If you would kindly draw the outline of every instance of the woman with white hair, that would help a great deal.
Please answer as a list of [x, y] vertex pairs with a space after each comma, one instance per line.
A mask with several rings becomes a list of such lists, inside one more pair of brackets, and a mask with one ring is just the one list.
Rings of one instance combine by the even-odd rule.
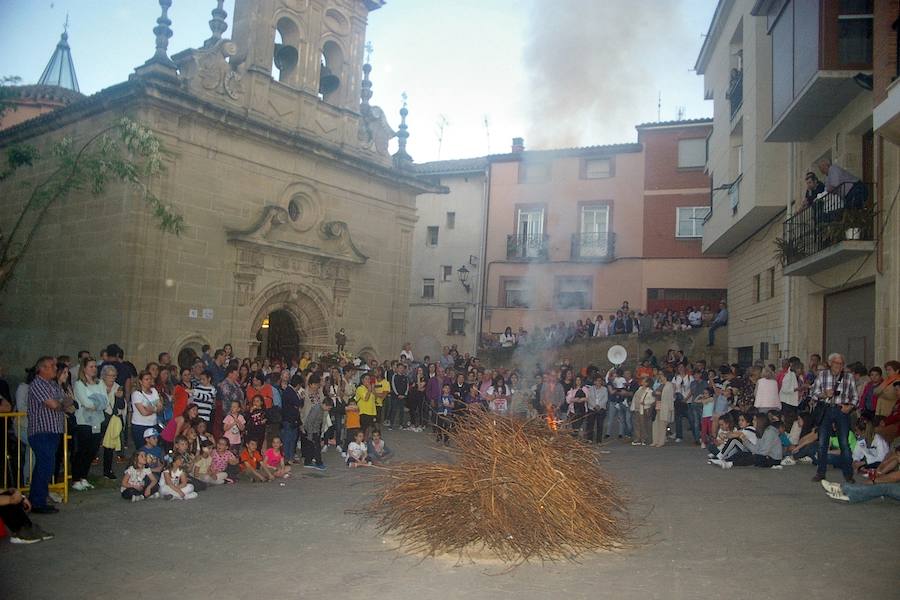
[[107, 395], [107, 404], [104, 410], [104, 420], [101, 427], [103, 454], [103, 476], [114, 481], [117, 478], [112, 468], [114, 453], [121, 450], [121, 438], [120, 434], [123, 428], [126, 409], [124, 390], [116, 381], [117, 371], [113, 364], [105, 364], [100, 371], [100, 382], [102, 386], [102, 391]]
[[754, 397], [754, 405], [759, 411], [764, 413], [769, 410], [774, 409], [781, 410], [781, 400], [779, 393], [777, 381], [773, 370], [768, 366], [763, 368], [759, 379], [757, 379]]

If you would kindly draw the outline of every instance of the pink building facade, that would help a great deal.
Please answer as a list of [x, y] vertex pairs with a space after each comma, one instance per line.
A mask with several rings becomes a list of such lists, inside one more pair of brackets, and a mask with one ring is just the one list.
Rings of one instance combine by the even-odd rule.
[[627, 300], [633, 309], [658, 308], [667, 301], [681, 309], [685, 301], [711, 304], [724, 295], [727, 260], [702, 256], [700, 252], [703, 212], [709, 204], [709, 181], [703, 172], [705, 161], [705, 139], [711, 123], [704, 120], [678, 122], [683, 126], [673, 129], [669, 123], [639, 126], [639, 143], [543, 151], [526, 151], [515, 144], [510, 154], [490, 157], [482, 333], [502, 333], [506, 327], [536, 332], [553, 323], [576, 321], [601, 314], [606, 318]]

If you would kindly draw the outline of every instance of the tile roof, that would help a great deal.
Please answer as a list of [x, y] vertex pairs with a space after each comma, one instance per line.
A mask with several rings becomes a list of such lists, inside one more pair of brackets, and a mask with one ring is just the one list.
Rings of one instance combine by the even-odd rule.
[[433, 161], [414, 165], [414, 169], [418, 174], [427, 175], [446, 175], [460, 173], [467, 173], [483, 171], [486, 167], [488, 162], [487, 157], [478, 157], [476, 158], [465, 158], [461, 159]]
[[688, 119], [652, 122], [641, 123], [634, 127], [639, 130], [644, 129], [650, 129], [660, 127], [682, 126], [705, 125], [712, 125], [713, 120], [710, 116], [705, 118]]

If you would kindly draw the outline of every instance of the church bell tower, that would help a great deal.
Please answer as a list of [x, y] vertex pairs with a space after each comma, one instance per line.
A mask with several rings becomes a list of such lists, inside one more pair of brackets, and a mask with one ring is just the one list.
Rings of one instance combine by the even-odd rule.
[[268, 78], [286, 88], [302, 92], [332, 107], [358, 113], [360, 109], [360, 88], [364, 51], [366, 22], [369, 12], [383, 6], [383, 0], [236, 0], [232, 38], [250, 76]]

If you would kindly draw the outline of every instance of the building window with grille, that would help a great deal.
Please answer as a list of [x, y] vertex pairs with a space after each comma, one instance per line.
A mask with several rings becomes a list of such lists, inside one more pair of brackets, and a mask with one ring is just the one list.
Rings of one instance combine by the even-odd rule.
[[594, 159], [588, 159], [584, 161], [584, 179], [603, 179], [612, 177], [613, 173], [612, 160], [609, 158], [598, 158]]
[[528, 295], [523, 281], [519, 279], [508, 279], [503, 282], [503, 299], [504, 307], [509, 308], [529, 308], [529, 303]]
[[557, 309], [590, 309], [593, 289], [591, 278], [575, 277], [557, 277], [555, 284], [554, 307]]
[[424, 278], [423, 281], [423, 286], [422, 297], [428, 299], [433, 299], [435, 295], [435, 280], [432, 278]]
[[446, 225], [447, 229], [455, 229], [455, 220], [456, 212], [446, 212]]
[[447, 282], [451, 280], [452, 276], [452, 266], [448, 265], [441, 265], [441, 277], [443, 282]]
[[700, 168], [704, 167], [706, 163], [706, 138], [696, 138], [692, 139], [687, 139], [679, 140], [678, 145], [678, 169]]
[[426, 244], [429, 246], [438, 246], [439, 226], [428, 226], [427, 231]]
[[754, 303], [757, 303], [761, 301], [761, 278], [760, 274], [758, 274], [753, 276], [752, 287], [752, 295]]
[[768, 298], [774, 298], [775, 294], [775, 268], [774, 267], [767, 269], [768, 294]]
[[702, 238], [703, 232], [703, 223], [709, 213], [710, 209], [708, 206], [704, 207], [678, 207], [676, 210], [676, 237], [681, 238]]
[[457, 309], [452, 307], [449, 311], [449, 335], [465, 335], [465, 309], [463, 308]]

